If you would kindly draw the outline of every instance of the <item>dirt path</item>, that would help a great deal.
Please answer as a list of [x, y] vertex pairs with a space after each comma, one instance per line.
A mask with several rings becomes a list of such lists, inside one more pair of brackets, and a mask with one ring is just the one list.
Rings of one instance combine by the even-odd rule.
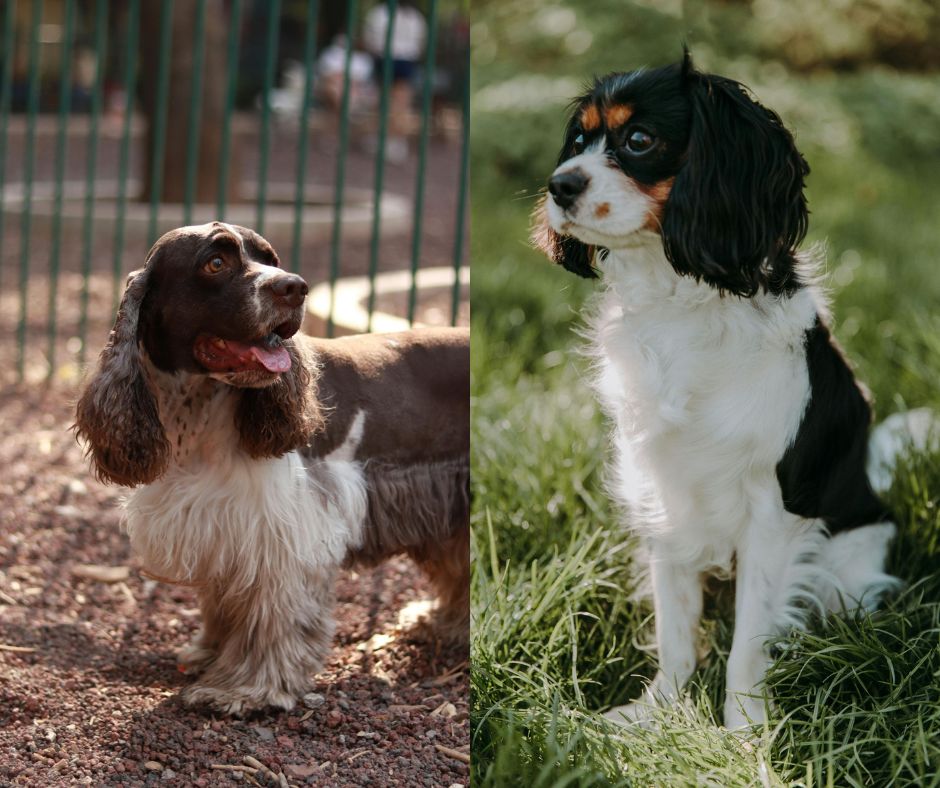
[[[315, 681], [307, 701], [291, 712], [233, 720], [183, 708], [176, 697], [188, 678], [177, 671], [173, 652], [189, 640], [198, 628], [198, 612], [193, 592], [140, 577], [119, 524], [119, 490], [95, 483], [68, 429], [71, 419], [71, 390], [6, 387], [0, 395], [0, 785], [286, 785], [451, 786], [468, 782], [467, 655], [463, 650], [431, 647], [397, 625], [402, 606], [428, 597], [429, 589], [411, 563], [397, 559], [374, 571], [344, 574], [338, 588], [337, 633], [332, 659]], [[73, 571], [81, 563], [130, 568], [126, 581], [107, 583], [78, 578]]]

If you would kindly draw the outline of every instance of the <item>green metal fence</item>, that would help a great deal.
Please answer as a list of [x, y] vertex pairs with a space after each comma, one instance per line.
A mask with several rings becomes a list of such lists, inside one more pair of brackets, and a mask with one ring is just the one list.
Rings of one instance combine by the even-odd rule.
[[[467, 273], [465, 263], [469, 126], [469, 37], [466, 0], [306, 2], [245, 0], [0, 0], [0, 316], [4, 332], [0, 354], [8, 379], [73, 376], [101, 345], [127, 272], [139, 266], [148, 247], [169, 226], [219, 219], [250, 225], [270, 238], [288, 267], [303, 274], [328, 300], [320, 331], [374, 330], [377, 314], [396, 314], [409, 322], [457, 322], [466, 319]], [[416, 8], [426, 22], [426, 39], [416, 73], [409, 74], [395, 54], [395, 23]], [[336, 302], [343, 281], [358, 282], [366, 325], [347, 326]], [[380, 2], [385, 8], [384, 49], [367, 54], [359, 46]], [[422, 313], [421, 272], [447, 267], [447, 283], [434, 279], [432, 305]], [[408, 285], [383, 294], [382, 277]], [[389, 147], [392, 125], [397, 125], [394, 154]]]

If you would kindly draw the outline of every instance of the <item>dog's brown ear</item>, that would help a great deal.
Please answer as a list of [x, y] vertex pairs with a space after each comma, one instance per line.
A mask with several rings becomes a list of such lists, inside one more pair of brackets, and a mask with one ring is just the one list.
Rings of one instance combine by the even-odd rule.
[[585, 278], [597, 278], [597, 273], [593, 266], [595, 247], [570, 236], [562, 236], [551, 228], [548, 220], [546, 202], [549, 197], [546, 193], [539, 201], [533, 214], [530, 239], [533, 246], [544, 253], [554, 262], [561, 265], [567, 270]]
[[263, 388], [247, 388], [242, 390], [235, 417], [241, 447], [253, 458], [277, 457], [308, 444], [313, 435], [323, 424], [316, 398], [316, 380], [312, 373], [314, 360], [305, 356], [294, 341], [289, 340], [284, 343], [291, 357], [291, 368], [274, 383]]
[[137, 333], [140, 310], [148, 287], [150, 272], [145, 268], [132, 273], [128, 278], [126, 287], [108, 343], [100, 354], [96, 368], [86, 384], [77, 405], [74, 429], [78, 438], [85, 443], [87, 455], [91, 457], [96, 475], [100, 480], [131, 486], [152, 482], [166, 470], [170, 449], [159, 415], [156, 401], [148, 384], [141, 364]]

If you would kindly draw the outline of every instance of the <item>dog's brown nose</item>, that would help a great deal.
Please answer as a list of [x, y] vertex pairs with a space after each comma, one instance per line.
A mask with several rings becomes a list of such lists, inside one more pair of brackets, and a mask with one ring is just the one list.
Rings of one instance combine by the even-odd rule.
[[271, 291], [275, 298], [290, 307], [297, 307], [302, 304], [308, 292], [308, 286], [303, 278], [294, 274], [283, 274], [271, 282], [270, 287]]

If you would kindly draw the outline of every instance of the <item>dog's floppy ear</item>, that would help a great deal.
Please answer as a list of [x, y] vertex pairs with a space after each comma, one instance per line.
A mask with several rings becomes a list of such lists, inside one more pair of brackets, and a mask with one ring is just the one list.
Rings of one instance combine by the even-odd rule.
[[99, 357], [96, 369], [88, 380], [77, 404], [75, 430], [78, 438], [86, 444], [86, 453], [92, 458], [95, 474], [100, 480], [131, 486], [152, 482], [166, 470], [170, 449], [159, 415], [157, 404], [142, 368], [137, 334], [140, 311], [147, 291], [151, 272], [149, 266], [130, 274], [108, 342]]
[[685, 163], [676, 178], [663, 214], [662, 231], [665, 252], [677, 273], [690, 275], [728, 292], [749, 297], [761, 289], [778, 292], [793, 285], [793, 253], [807, 232], [808, 214], [803, 188], [809, 169], [778, 115], [752, 100], [738, 82], [694, 71], [687, 50], [679, 74], [692, 106], [691, 128]]
[[240, 446], [253, 458], [277, 457], [308, 444], [313, 435], [322, 425], [322, 416], [317, 405], [315, 371], [315, 360], [302, 352], [295, 341], [287, 340], [284, 345], [291, 357], [291, 368], [270, 385], [262, 388], [246, 388], [242, 390], [235, 417]]
[[[530, 236], [531, 243], [556, 263], [562, 265], [565, 269], [585, 278], [596, 278], [597, 274], [593, 266], [595, 248], [571, 236], [562, 236], [551, 228], [548, 219], [546, 201], [552, 198], [546, 193], [539, 201], [532, 216], [532, 226]], [[578, 114], [575, 107], [566, 129], [565, 140], [557, 161], [556, 167], [571, 158], [574, 140], [579, 133], [577, 118]]]

